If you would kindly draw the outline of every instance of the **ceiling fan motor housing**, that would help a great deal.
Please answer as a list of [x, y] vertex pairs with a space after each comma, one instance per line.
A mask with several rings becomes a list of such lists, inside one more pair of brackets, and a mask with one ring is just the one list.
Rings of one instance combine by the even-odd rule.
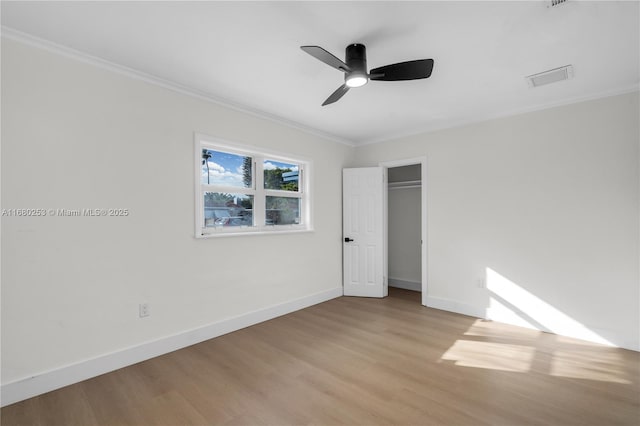
[[345, 73], [345, 81], [346, 81], [355, 76], [359, 76], [367, 78], [366, 47], [362, 44], [351, 44], [346, 47], [345, 57], [345, 61], [350, 70], [349, 72]]

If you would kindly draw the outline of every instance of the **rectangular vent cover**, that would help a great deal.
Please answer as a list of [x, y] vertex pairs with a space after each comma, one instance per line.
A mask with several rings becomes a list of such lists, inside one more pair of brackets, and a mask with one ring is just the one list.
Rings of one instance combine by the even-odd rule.
[[562, 4], [568, 1], [566, 0], [551, 0], [551, 7], [554, 7]]
[[573, 77], [573, 69], [572, 65], [567, 65], [565, 66], [546, 71], [528, 76], [526, 78], [530, 87], [536, 87], [544, 85], [569, 79]]

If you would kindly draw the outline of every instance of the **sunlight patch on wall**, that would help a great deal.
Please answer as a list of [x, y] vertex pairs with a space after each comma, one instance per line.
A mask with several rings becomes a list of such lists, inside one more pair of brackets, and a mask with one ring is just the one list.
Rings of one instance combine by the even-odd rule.
[[490, 268], [486, 268], [486, 278], [487, 288], [490, 293], [490, 302], [487, 311], [487, 318], [493, 320], [536, 329], [607, 345], [613, 346], [612, 343], [590, 330], [583, 325], [557, 309]]
[[441, 358], [442, 360], [453, 361], [459, 366], [489, 369], [516, 372], [528, 372], [535, 352], [535, 348], [528, 346], [510, 344], [487, 342], [464, 340], [458, 340], [453, 344]]

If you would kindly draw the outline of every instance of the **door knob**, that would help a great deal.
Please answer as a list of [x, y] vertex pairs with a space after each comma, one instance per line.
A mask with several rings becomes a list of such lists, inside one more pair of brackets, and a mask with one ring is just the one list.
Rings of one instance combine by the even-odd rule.
[[350, 242], [354, 241], [354, 240], [347, 237], [345, 237], [344, 240], [344, 242]]

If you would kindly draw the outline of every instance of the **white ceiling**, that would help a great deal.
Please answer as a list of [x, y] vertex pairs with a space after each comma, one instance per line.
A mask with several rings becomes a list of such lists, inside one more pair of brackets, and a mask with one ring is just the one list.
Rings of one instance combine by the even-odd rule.
[[[34, 36], [174, 83], [207, 97], [272, 117], [276, 117], [353, 144], [362, 144], [586, 99], [637, 90], [639, 80], [639, 2], [582, 2], [570, 0], [564, 4], [549, 8], [550, 1], [482, 2], [89, 2], [1, 2], [3, 34]], [[345, 95], [339, 102], [322, 108], [321, 104], [343, 81], [343, 74], [299, 50], [300, 45], [319, 45], [343, 59], [345, 45], [355, 42], [366, 44], [369, 68], [412, 59], [434, 58], [435, 64], [432, 76], [426, 80], [395, 82], [372, 82]], [[533, 89], [529, 88], [524, 76], [569, 64], [574, 66], [574, 79]]]

